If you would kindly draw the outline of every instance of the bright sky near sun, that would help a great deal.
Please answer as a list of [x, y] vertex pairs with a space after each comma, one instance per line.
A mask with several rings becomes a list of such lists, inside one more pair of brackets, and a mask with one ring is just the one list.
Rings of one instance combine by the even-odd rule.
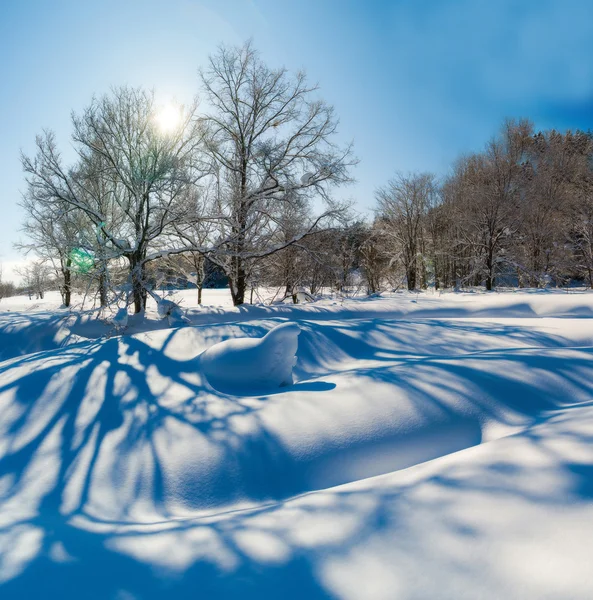
[[496, 132], [504, 116], [531, 118], [539, 128], [593, 128], [593, 3], [589, 0], [392, 0], [295, 0], [291, 2], [274, 0], [88, 0], [1, 0], [0, 7], [0, 256], [7, 274], [13, 262], [21, 259], [12, 246], [18, 239], [22, 215], [16, 205], [24, 188], [18, 152], [32, 152], [34, 137], [44, 128], [54, 129], [65, 157], [69, 157], [70, 112], [79, 111], [93, 98], [120, 84], [142, 85], [156, 90], [164, 105], [172, 101], [189, 102], [198, 90], [197, 69], [220, 43], [240, 44], [250, 37], [270, 66], [305, 69], [311, 80], [320, 83], [322, 97], [337, 108], [342, 141], [353, 140], [360, 164], [355, 173], [358, 182], [343, 194], [354, 199], [362, 211], [372, 208], [374, 190], [398, 170], [430, 170], [442, 175], [459, 153], [477, 150]]

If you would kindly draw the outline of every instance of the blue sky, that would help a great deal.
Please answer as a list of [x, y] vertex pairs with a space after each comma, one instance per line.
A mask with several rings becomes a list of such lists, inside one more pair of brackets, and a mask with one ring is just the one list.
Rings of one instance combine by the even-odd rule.
[[32, 151], [34, 136], [44, 128], [52, 128], [68, 156], [71, 110], [80, 111], [95, 94], [103, 94], [113, 85], [128, 84], [155, 88], [162, 98], [188, 102], [198, 90], [197, 69], [220, 43], [239, 44], [251, 37], [269, 65], [306, 70], [311, 80], [319, 82], [324, 99], [334, 105], [341, 121], [340, 134], [344, 141], [353, 140], [360, 164], [355, 173], [358, 182], [344, 193], [363, 210], [372, 208], [374, 190], [396, 171], [427, 170], [443, 175], [457, 155], [481, 148], [506, 116], [531, 118], [539, 128], [593, 128], [593, 2], [589, 0], [442, 0], [292, 0], [100, 0], [0, 0], [0, 259], [7, 267], [19, 257], [11, 245], [18, 240], [22, 216], [16, 205], [23, 187], [18, 151]]

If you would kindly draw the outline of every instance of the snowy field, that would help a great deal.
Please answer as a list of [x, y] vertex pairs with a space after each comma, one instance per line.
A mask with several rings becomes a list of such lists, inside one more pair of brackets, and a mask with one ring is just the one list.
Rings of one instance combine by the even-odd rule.
[[[174, 294], [191, 323], [171, 329], [151, 303], [143, 320], [131, 315], [124, 336], [94, 311], [61, 310], [57, 293], [41, 301], [13, 297], [0, 301], [0, 599], [44, 598], [137, 600], [162, 598], [347, 599], [591, 599], [593, 595], [593, 293], [581, 291], [528, 291], [499, 293], [393, 294], [371, 299], [330, 299], [311, 304], [231, 306], [228, 290], [205, 290], [204, 306], [196, 306], [195, 289]], [[299, 339], [293, 384], [264, 390], [266, 378], [283, 382]], [[291, 322], [300, 327], [286, 326], [258, 341], [236, 342], [240, 337], [261, 338], [276, 326]]]

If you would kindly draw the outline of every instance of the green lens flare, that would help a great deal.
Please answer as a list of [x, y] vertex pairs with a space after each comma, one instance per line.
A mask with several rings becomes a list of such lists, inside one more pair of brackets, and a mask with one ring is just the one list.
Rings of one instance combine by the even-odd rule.
[[90, 252], [84, 249], [80, 248], [75, 248], [70, 252], [70, 257], [72, 265], [77, 272], [85, 274], [89, 272], [93, 268], [95, 260], [94, 255]]

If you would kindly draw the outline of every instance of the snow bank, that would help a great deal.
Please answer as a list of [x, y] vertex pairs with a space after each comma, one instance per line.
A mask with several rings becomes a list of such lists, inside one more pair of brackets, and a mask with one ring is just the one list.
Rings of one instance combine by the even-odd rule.
[[293, 384], [292, 371], [297, 359], [296, 354], [300, 329], [296, 323], [284, 323], [275, 327], [260, 339], [248, 338], [240, 338], [230, 339], [216, 344], [204, 352], [200, 357], [200, 365], [209, 383], [216, 389], [220, 391], [245, 395], [262, 393]]

